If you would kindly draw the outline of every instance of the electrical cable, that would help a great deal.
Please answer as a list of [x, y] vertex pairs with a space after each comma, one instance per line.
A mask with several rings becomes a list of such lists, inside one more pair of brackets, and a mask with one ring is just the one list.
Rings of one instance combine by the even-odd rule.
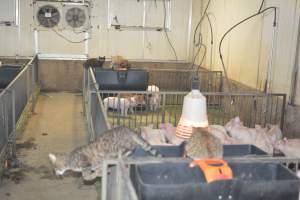
[[[213, 45], [214, 43], [214, 35], [213, 31], [212, 24], [209, 17], [207, 13], [204, 15], [206, 15], [208, 22], [210, 30], [210, 44]], [[200, 62], [197, 70], [197, 74], [198, 74], [206, 56], [207, 50], [207, 46], [202, 43], [202, 40], [200, 44], [203, 48], [204, 46], [204, 52], [202, 58]], [[200, 46], [199, 51], [201, 48]], [[210, 56], [212, 56], [211, 54]]]
[[198, 23], [194, 32], [193, 42], [195, 46], [199, 46], [201, 44], [198, 42], [196, 42], [196, 36], [198, 29], [199, 28], [201, 24], [204, 19], [208, 9], [211, 2], [211, 0], [209, 0], [203, 14]]
[[[201, 61], [198, 67], [197, 71], [199, 71], [200, 68], [203, 62], [207, 52], [207, 47], [202, 42], [202, 34], [200, 30], [199, 34], [199, 38], [197, 43], [196, 40], [196, 34], [198, 29], [203, 21], [204, 18], [206, 17], [208, 20], [210, 28], [211, 40], [211, 45], [213, 45], [213, 38], [214, 40], [213, 33], [212, 24], [208, 15], [207, 12], [209, 6], [211, 1], [210, 0], [207, 4], [206, 8], [203, 15], [199, 21], [196, 28], [194, 32], [194, 43], [193, 50], [192, 54], [194, 58], [193, 59], [191, 66], [191, 69], [193, 69], [195, 64], [196, 59], [200, 53], [201, 47], [204, 47], [204, 53]], [[197, 47], [198, 47], [198, 49], [195, 56], [194, 55], [194, 48]]]
[[54, 29], [50, 29], [57, 34], [59, 36], [68, 42], [73, 43], [82, 43], [86, 41], [91, 39], [91, 37], [84, 39], [80, 41], [73, 41], [69, 39], [63, 35], [59, 33]]
[[[195, 56], [193, 54], [193, 59], [191, 67], [191, 69], [194, 69], [194, 65], [197, 58], [201, 50], [202, 45], [205, 47], [207, 47], [203, 44], [202, 43], [202, 34], [200, 40], [201, 40], [201, 44], [196, 53]], [[206, 49], [205, 52], [206, 54]]]
[[209, 67], [210, 65], [210, 70], [212, 70], [212, 60], [213, 52], [214, 38], [213, 29], [211, 21], [209, 16], [207, 12], [206, 14], [207, 18], [210, 28], [210, 30], [211, 36], [210, 34], [211, 38], [211, 42], [210, 49], [211, 50], [210, 55], [210, 62]]
[[222, 50], [222, 45], [224, 40], [229, 33], [238, 26], [251, 19], [266, 12], [267, 11], [273, 9], [274, 11], [274, 16], [273, 27], [277, 26], [277, 7], [272, 6], [264, 9], [259, 12], [252, 15], [242, 20], [233, 26], [228, 30], [225, 33], [222, 37], [219, 44], [219, 54], [222, 65], [222, 66], [226, 80], [226, 81], [228, 85], [230, 91], [231, 89], [231, 85], [229, 81], [227, 72], [223, 57]]
[[[204, 52], [201, 60], [197, 69], [197, 75], [199, 72], [200, 68], [202, 65], [206, 56], [207, 50], [207, 46], [202, 43], [202, 39], [201, 40], [200, 47], [199, 47], [194, 59], [193, 60], [193, 66], [195, 62], [195, 61], [199, 54], [202, 46], [203, 48], [204, 46]], [[212, 24], [208, 14], [206, 12], [206, 16], [208, 20], [210, 28], [211, 41], [211, 45], [215, 44], [214, 43], [213, 40], [214, 42], [214, 38]], [[200, 36], [202, 37], [202, 35]]]
[[262, 0], [261, 5], [258, 11], [258, 13], [261, 12], [262, 9], [265, 2], [265, 0]]
[[199, 73], [200, 69], [200, 68], [202, 65], [206, 56], [207, 49], [206, 45], [202, 44], [200, 45], [204, 47], [204, 52], [202, 58], [200, 62], [197, 70], [197, 75]]
[[175, 57], [176, 61], [178, 60], [177, 54], [175, 49], [170, 39], [166, 29], [166, 16], [167, 18], [166, 14], [167, 16], [166, 4], [166, 0], [163, 0], [164, 12], [164, 32], [168, 42], [170, 46], [171, 47]]
[[206, 17], [207, 17], [210, 29], [211, 43], [212, 46], [214, 42], [214, 38], [212, 24], [209, 16], [206, 12]]

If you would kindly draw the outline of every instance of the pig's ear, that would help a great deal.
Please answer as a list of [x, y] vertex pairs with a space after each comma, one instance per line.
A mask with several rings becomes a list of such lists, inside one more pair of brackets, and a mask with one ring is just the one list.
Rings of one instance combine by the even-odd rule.
[[234, 118], [234, 120], [237, 124], [238, 123], [240, 122], [240, 118], [238, 116]]

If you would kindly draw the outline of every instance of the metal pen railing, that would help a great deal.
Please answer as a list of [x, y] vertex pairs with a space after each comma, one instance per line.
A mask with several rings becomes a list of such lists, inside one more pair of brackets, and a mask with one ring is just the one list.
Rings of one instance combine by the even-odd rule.
[[[184, 97], [189, 92], [159, 92], [156, 97], [151, 96], [151, 92], [133, 91], [100, 91], [101, 97], [105, 105], [104, 106], [108, 121], [113, 126], [117, 126], [122, 125], [134, 129], [139, 128], [143, 126], [147, 126], [151, 124], [158, 128], [160, 123], [172, 123], [175, 127], [178, 123], [181, 115]], [[202, 94], [206, 97], [207, 103], [207, 111], [209, 123], [212, 124], [224, 125], [231, 119], [237, 116], [239, 116], [246, 126], [253, 127], [257, 124], [264, 126], [267, 124], [278, 124], [282, 128], [284, 124], [284, 113], [286, 101], [286, 95], [284, 94], [247, 93], [209, 92], [203, 92]], [[132, 105], [129, 100], [125, 100], [128, 96], [141, 98], [143, 99], [142, 103], [136, 103], [136, 105]], [[152, 98], [157, 98], [156, 104], [158, 105], [156, 110], [150, 110], [153, 102]]]
[[94, 140], [97, 135], [106, 130], [110, 128], [110, 124], [108, 122], [106, 114], [104, 111], [102, 100], [99, 93], [98, 88], [99, 88], [94, 75], [92, 68], [84, 68], [83, 88], [83, 92], [84, 112], [86, 117], [88, 129], [88, 133], [87, 140], [89, 142]]
[[189, 91], [191, 88], [191, 83], [194, 77], [198, 75], [199, 81], [200, 79], [199, 86], [200, 91], [205, 92], [223, 92], [223, 84], [222, 71], [203, 71], [205, 70], [198, 71], [192, 70], [158, 69], [147, 69], [149, 73], [149, 85], [155, 85], [159, 87], [161, 91]]
[[8, 156], [13, 156], [15, 149], [14, 150], [17, 128], [17, 124], [21, 121], [22, 113], [30, 100], [32, 104], [31, 108], [33, 112], [36, 102], [36, 98], [34, 94], [38, 85], [38, 66], [37, 55], [24, 65], [19, 73], [9, 84], [6, 88], [1, 91], [0, 96], [0, 150], [1, 152], [0, 157], [1, 161], [6, 160]]
[[[112, 126], [122, 125], [135, 129], [150, 124], [154, 124], [158, 126], [159, 123], [171, 123], [176, 125], [180, 119], [184, 96], [189, 92], [187, 91], [163, 91], [159, 92], [159, 108], [154, 111], [150, 109], [149, 100], [154, 95], [147, 91], [99, 91], [97, 83], [92, 69], [85, 69], [84, 82], [84, 97], [85, 111], [89, 127], [89, 135], [96, 136], [96, 133], [100, 133]], [[236, 116], [239, 116], [246, 126], [253, 127], [257, 124], [266, 125], [267, 123], [278, 124], [283, 128], [284, 122], [284, 114], [286, 102], [286, 94], [271, 94], [248, 92], [231, 93], [227, 92], [202, 92], [207, 99], [208, 117], [210, 124], [217, 124], [224, 125], [227, 121]], [[169, 162], [182, 162], [186, 159], [158, 158], [148, 158], [122, 160], [118, 159], [108, 159], [104, 161], [103, 166], [102, 189], [102, 200], [116, 199], [137, 200], [137, 195], [130, 177], [130, 173], [127, 166], [134, 164], [143, 164]], [[273, 162], [282, 164], [295, 172], [300, 168], [300, 160], [283, 157], [259, 157], [255, 158], [235, 158], [229, 159], [244, 162], [254, 161], [265, 162]], [[120, 104], [122, 98], [137, 95], [142, 96], [146, 105], [137, 105], [125, 116], [121, 109], [123, 104]], [[104, 104], [104, 100], [109, 97], [116, 97], [119, 106], [114, 109], [108, 109]], [[108, 166], [110, 172], [108, 175]]]

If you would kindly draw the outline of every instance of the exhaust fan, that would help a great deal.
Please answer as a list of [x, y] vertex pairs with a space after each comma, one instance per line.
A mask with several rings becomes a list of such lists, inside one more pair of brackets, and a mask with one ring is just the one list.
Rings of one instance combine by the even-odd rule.
[[58, 24], [60, 20], [60, 14], [59, 9], [52, 5], [45, 5], [41, 7], [40, 7], [37, 13], [37, 19], [39, 23], [39, 25], [44, 27], [47, 28], [52, 28], [58, 25]]
[[65, 24], [64, 28], [70, 29], [78, 31], [84, 31], [88, 29], [90, 24], [90, 12], [88, 4], [75, 5], [73, 4], [65, 4], [63, 7], [63, 11], [65, 19]]
[[85, 23], [87, 19], [86, 18], [85, 11], [81, 8], [78, 7], [74, 7], [67, 10], [65, 18], [68, 25], [73, 28], [77, 28], [82, 27]]

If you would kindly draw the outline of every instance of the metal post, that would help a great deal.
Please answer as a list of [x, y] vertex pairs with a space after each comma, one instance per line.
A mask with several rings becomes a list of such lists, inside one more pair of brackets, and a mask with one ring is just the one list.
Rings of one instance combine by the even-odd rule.
[[281, 112], [281, 116], [280, 127], [282, 131], [284, 127], [285, 115], [286, 101], [286, 96], [284, 93], [283, 98], [283, 103]]
[[300, 41], [300, 18], [299, 16], [298, 29], [297, 46], [296, 50], [296, 54], [293, 68], [291, 84], [290, 93], [290, 98], [289, 102], [291, 105], [295, 105], [295, 101], [297, 93], [297, 88], [299, 65]]
[[163, 94], [163, 101], [162, 114], [162, 123], [165, 123], [165, 113], [166, 99], [166, 94]]
[[101, 187], [102, 187], [101, 192], [101, 200], [107, 200], [107, 187], [108, 181], [107, 177], [108, 171], [107, 172], [108, 164], [106, 161], [106, 160], [103, 161], [102, 177], [101, 182], [102, 182]]
[[86, 113], [86, 72], [87, 70], [84, 66], [83, 75], [83, 85], [82, 83], [83, 89], [82, 93], [83, 95], [82, 94], [83, 100], [82, 98], [83, 105], [82, 105], [83, 107], [83, 114], [85, 117]]
[[276, 45], [276, 41], [277, 37], [275, 36], [277, 36], [276, 31], [277, 26], [274, 26], [273, 29], [272, 40], [271, 53], [269, 62], [268, 67], [267, 76], [267, 80], [266, 93], [270, 93], [272, 88], [271, 89], [272, 85], [272, 83], [273, 79], [272, 81], [273, 71], [272, 73], [274, 62], [274, 57]]
[[94, 133], [93, 120], [91, 110], [92, 93], [91, 91], [88, 91], [88, 95], [86, 96], [88, 96], [87, 109], [87, 116], [86, 114], [88, 125], [88, 131], [89, 135], [87, 139], [88, 139], [88, 142], [90, 142], [94, 140]]
[[35, 111], [36, 99], [35, 95], [36, 87], [35, 76], [36, 64], [35, 62], [32, 66], [31, 64], [32, 72], [31, 84], [32, 90], [31, 94], [32, 98], [32, 102], [31, 111], [33, 114]]
[[2, 104], [3, 116], [5, 131], [6, 143], [8, 142], [9, 138], [8, 122], [8, 119], [7, 106], [4, 105], [6, 102], [7, 101], [6, 98], [4, 98], [4, 102]]
[[11, 94], [12, 106], [12, 118], [13, 128], [13, 132], [17, 131], [16, 130], [16, 115], [15, 100], [15, 91], [13, 90], [11, 90]]
[[122, 194], [122, 179], [121, 175], [122, 177], [121, 171], [121, 167], [119, 162], [116, 166], [117, 173], [116, 177], [117, 189], [116, 187], [117, 191], [117, 200], [122, 200], [123, 195]]
[[16, 117], [15, 100], [15, 91], [13, 90], [11, 91], [12, 105], [12, 119], [13, 129], [12, 134], [11, 141], [10, 141], [12, 146], [11, 147], [11, 155], [12, 157], [16, 157], [16, 149], [15, 151], [16, 147], [16, 141], [15, 143], [16, 137]]
[[[4, 107], [4, 112], [5, 128], [7, 143], [11, 144], [7, 146], [11, 146], [11, 156], [15, 156], [15, 147], [16, 129], [16, 117], [15, 100], [15, 91], [13, 90], [5, 90], [6, 94], [11, 94], [11, 98], [12, 112], [11, 110], [12, 116], [12, 131], [13, 132], [9, 133], [8, 124], [8, 113], [7, 106], [5, 106], [2, 104]], [[5, 101], [6, 103], [6, 100]]]
[[30, 98], [31, 93], [31, 89], [30, 78], [29, 79], [30, 75], [29, 69], [32, 68], [32, 64], [31, 64], [27, 67], [26, 72], [26, 87], [27, 101], [27, 103]]

